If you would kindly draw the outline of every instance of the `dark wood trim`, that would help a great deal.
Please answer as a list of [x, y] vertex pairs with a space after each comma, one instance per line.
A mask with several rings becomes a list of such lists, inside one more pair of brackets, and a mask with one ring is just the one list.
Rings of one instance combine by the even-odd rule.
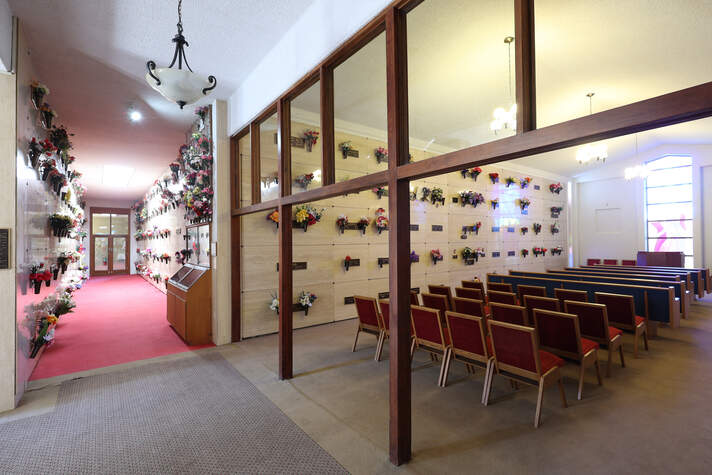
[[241, 216], [233, 216], [231, 219], [231, 316], [231, 342], [237, 342], [241, 340], [241, 271], [240, 267], [241, 263], [241, 231], [240, 227], [241, 221]]
[[318, 69], [313, 70], [305, 76], [300, 79], [284, 94], [279, 99], [284, 100], [292, 101], [307, 90], [318, 82], [320, 78], [320, 73]]
[[595, 141], [607, 139], [712, 116], [712, 81], [700, 85], [575, 119], [569, 121], [464, 149], [417, 162], [400, 166], [397, 170], [399, 179], [406, 178], [413, 180], [460, 170], [467, 167], [486, 165], [561, 149]]
[[229, 165], [230, 191], [230, 208], [232, 212], [241, 207], [241, 201], [240, 199], [242, 186], [240, 176], [239, 141], [242, 137], [238, 134], [230, 138], [230, 161]]
[[243, 207], [232, 212], [232, 216], [241, 216], [251, 214], [262, 211], [275, 209], [279, 207], [280, 202], [279, 198], [267, 201], [248, 206]]
[[[129, 208], [124, 208], [102, 207], [90, 207], [90, 213], [93, 219], [93, 214], [121, 214], [130, 215], [131, 209]], [[130, 222], [129, 225], [130, 228]]]
[[391, 462], [397, 466], [410, 461], [412, 436], [411, 419], [410, 302], [410, 205], [408, 180], [397, 180], [396, 168], [409, 162], [407, 50], [406, 13], [393, 7], [386, 13], [387, 96], [389, 169], [389, 257], [390, 331], [389, 390], [389, 453]]
[[361, 176], [346, 182], [340, 182], [332, 185], [312, 189], [286, 197], [281, 200], [283, 203], [296, 204], [300, 204], [325, 199], [336, 196], [351, 193], [355, 193], [372, 188], [376, 186], [388, 184], [388, 171], [384, 170], [372, 174]]
[[253, 205], [261, 202], [261, 183], [260, 132], [260, 123], [254, 122], [249, 126], [250, 134], [251, 171], [251, 199]]
[[334, 125], [334, 80], [333, 69], [323, 66], [320, 69], [320, 113], [321, 127], [322, 149], [322, 186], [330, 185], [335, 183], [335, 148]]
[[278, 139], [277, 143], [278, 155], [278, 176], [280, 191], [280, 197], [283, 198], [291, 194], [292, 181], [291, 176], [291, 123], [290, 102], [287, 100], [281, 100], [278, 105]]
[[517, 134], [536, 129], [535, 64], [535, 45], [534, 0], [515, 0], [515, 79], [517, 109]]
[[279, 379], [291, 379], [293, 375], [293, 317], [292, 304], [293, 300], [292, 255], [292, 205], [286, 204], [279, 207], [280, 224], [279, 229], [279, 331], [279, 347], [278, 351], [279, 363]]

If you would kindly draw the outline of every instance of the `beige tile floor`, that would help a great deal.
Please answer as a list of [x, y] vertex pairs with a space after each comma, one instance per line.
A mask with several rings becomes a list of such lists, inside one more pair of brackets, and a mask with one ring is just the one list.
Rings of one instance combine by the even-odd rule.
[[[556, 386], [546, 391], [540, 429], [532, 428], [537, 390], [525, 387], [514, 392], [507, 381], [495, 377], [490, 407], [480, 405], [483, 372], [470, 376], [456, 362], [447, 388], [436, 387], [438, 368], [424, 355], [417, 355], [413, 364], [413, 460], [408, 465], [396, 468], [388, 463], [388, 350], [380, 363], [373, 360], [376, 339], [364, 334], [356, 354], [350, 351], [356, 325], [353, 320], [295, 331], [295, 377], [289, 381], [277, 380], [276, 334], [247, 340], [240, 343], [201, 351], [218, 351], [316, 441], [352, 473], [418, 472], [422, 473], [707, 473], [712, 463], [712, 410], [712, 297], [694, 304], [690, 317], [675, 331], [664, 327], [639, 359], [632, 359], [632, 335], [625, 335], [626, 369], [615, 364], [612, 376], [597, 387], [594, 372], [588, 373], [582, 402], [575, 399], [577, 368], [573, 363], [563, 369], [570, 408], [560, 406]], [[33, 382], [19, 409], [0, 415], [0, 422], [52, 411], [60, 381], [107, 371], [122, 370], [155, 361], [195, 357], [190, 352]]]

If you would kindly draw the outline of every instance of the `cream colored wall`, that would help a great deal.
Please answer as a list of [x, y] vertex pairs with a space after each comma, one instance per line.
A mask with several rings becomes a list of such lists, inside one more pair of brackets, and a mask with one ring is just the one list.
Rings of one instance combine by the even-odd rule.
[[[477, 276], [483, 280], [488, 272], [506, 273], [509, 269], [532, 270], [560, 267], [567, 262], [566, 239], [567, 220], [566, 191], [556, 196], [549, 191], [549, 185], [556, 180], [534, 173], [525, 173], [497, 166], [485, 167], [476, 182], [458, 172], [413, 182], [412, 187], [418, 189], [418, 200], [411, 202], [411, 223], [419, 225], [419, 231], [411, 231], [411, 247], [420, 257], [420, 262], [412, 264], [412, 286], [426, 291], [427, 284], [460, 285], [460, 281]], [[355, 317], [355, 306], [344, 304], [344, 297], [355, 295], [373, 296], [388, 291], [388, 265], [378, 268], [377, 258], [388, 256], [388, 233], [377, 234], [372, 223], [364, 236], [357, 229], [340, 233], [335, 223], [338, 216], [345, 213], [353, 223], [363, 215], [373, 220], [378, 207], [388, 208], [387, 198], [378, 199], [371, 190], [314, 203], [313, 207], [326, 209], [322, 221], [307, 230], [295, 229], [293, 236], [293, 261], [307, 263], [307, 270], [294, 270], [294, 301], [303, 289], [319, 296], [306, 317], [303, 312], [294, 312], [294, 328], [296, 328]], [[242, 217], [241, 309], [243, 336], [248, 337], [277, 331], [278, 316], [268, 308], [278, 288], [278, 231], [274, 224], [266, 220], [266, 212]], [[348, 139], [359, 152], [360, 157], [343, 159], [340, 151], [336, 150], [336, 177], [339, 181], [385, 169], [387, 163], [377, 164], [372, 152], [387, 145], [378, 139], [336, 131], [336, 145]], [[309, 153], [303, 148], [292, 147], [293, 177], [320, 169], [321, 145], [321, 140]], [[261, 132], [262, 177], [276, 171], [276, 148], [271, 125]], [[451, 202], [464, 189], [483, 193], [488, 202], [475, 208]], [[423, 186], [443, 188], [446, 204], [438, 206], [419, 200]], [[459, 254], [464, 246], [485, 248], [487, 255], [473, 265], [465, 265]], [[561, 256], [534, 257], [530, 249], [535, 246], [565, 248]], [[533, 180], [528, 189], [521, 190], [517, 184], [507, 189], [503, 181], [508, 175], [519, 179], [529, 175]], [[346, 255], [361, 260], [361, 266], [345, 271], [341, 263]], [[469, 234], [461, 240], [462, 227], [482, 222], [479, 235]], [[527, 215], [522, 215], [516, 200], [525, 195], [532, 201]], [[292, 136], [300, 137], [307, 128], [318, 129], [301, 123], [292, 123]], [[434, 265], [430, 259], [431, 249], [440, 249], [445, 259]], [[411, 149], [413, 160], [432, 157], [432, 153]], [[559, 219], [550, 218], [551, 206], [565, 207]], [[249, 183], [245, 167], [242, 171], [243, 200], [250, 195], [243, 190]], [[490, 184], [488, 172], [499, 172], [500, 184]], [[489, 208], [489, 200], [499, 196], [500, 208], [494, 211]], [[534, 222], [542, 223], [542, 232], [536, 237], [531, 229]], [[553, 236], [548, 229], [556, 221], [561, 231]], [[262, 198], [269, 200], [278, 188], [274, 185]], [[240, 149], [242, 163], [246, 166], [248, 153]], [[524, 236], [520, 234], [520, 226], [529, 226], [529, 232]], [[520, 256], [522, 247], [531, 252], [525, 259]], [[432, 231], [432, 225], [442, 225], [443, 232]], [[304, 191], [297, 185], [293, 185], [293, 193]], [[492, 232], [492, 226], [500, 226], [500, 233]], [[507, 257], [507, 251], [516, 251], [515, 257]], [[316, 179], [308, 188], [321, 186]], [[500, 258], [491, 257], [494, 251], [502, 253]], [[507, 227], [514, 227], [514, 233], [507, 232]], [[249, 143], [247, 137], [240, 145]]]
[[15, 365], [16, 337], [15, 315], [16, 311], [16, 298], [15, 294], [16, 284], [16, 260], [14, 251], [16, 235], [16, 182], [16, 75], [0, 74], [0, 188], [3, 192], [4, 206], [0, 206], [0, 228], [9, 228], [9, 250], [10, 254], [9, 269], [0, 270], [0, 302], [2, 302], [2, 311], [0, 315], [0, 412], [14, 408], [16, 401], [16, 369]]

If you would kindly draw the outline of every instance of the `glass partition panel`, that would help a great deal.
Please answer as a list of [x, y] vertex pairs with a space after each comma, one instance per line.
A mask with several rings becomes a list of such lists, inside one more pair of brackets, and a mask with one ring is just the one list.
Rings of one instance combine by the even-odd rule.
[[92, 215], [92, 234], [109, 234], [110, 232], [111, 215], [102, 213], [96, 213]]
[[111, 234], [120, 235], [124, 235], [129, 234], [129, 216], [126, 214], [111, 214]]
[[291, 102], [291, 130], [292, 194], [302, 192], [322, 185], [322, 143], [320, 133], [320, 83], [317, 82]]
[[126, 260], [127, 254], [127, 239], [124, 237], [117, 237], [112, 237], [112, 271], [122, 271], [127, 269], [127, 264]]
[[108, 265], [109, 257], [109, 237], [96, 237], [94, 240], [94, 271], [108, 271], [109, 269]]
[[[707, 19], [712, 18], [712, 2], [685, 1], [649, 2], [638, 0], [624, 2], [609, 0], [594, 2], [583, 0], [536, 0], [535, 5], [535, 25], [537, 124], [539, 128], [586, 115], [591, 111], [599, 112], [707, 82], [712, 76], [712, 63], [707, 60], [712, 52], [712, 43]], [[586, 94], [591, 92], [595, 93], [590, 104]]]
[[278, 121], [276, 113], [260, 124], [260, 170], [261, 202], [268, 201], [279, 197], [278, 174], [278, 150], [277, 143]]
[[387, 169], [387, 113], [385, 33], [382, 33], [362, 48], [334, 70], [335, 179], [337, 183], [378, 171]]
[[238, 155], [237, 159], [238, 173], [238, 178], [240, 185], [240, 196], [237, 197], [238, 201], [237, 206], [240, 207], [252, 204], [251, 165], [251, 136], [249, 132], [238, 140]]
[[512, 135], [516, 132], [514, 23], [513, 1], [491, 0], [472, 1], [452, 0], [427, 0], [407, 14], [408, 56], [409, 130], [412, 160], [416, 161]]

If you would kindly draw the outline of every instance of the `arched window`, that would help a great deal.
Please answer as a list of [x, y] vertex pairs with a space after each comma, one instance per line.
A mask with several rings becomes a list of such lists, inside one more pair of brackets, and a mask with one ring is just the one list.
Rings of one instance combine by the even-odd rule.
[[666, 251], [683, 252], [685, 256], [685, 267], [693, 267], [693, 228], [692, 159], [688, 156], [671, 156], [662, 157], [647, 163], [646, 167], [649, 172], [645, 182], [646, 220], [646, 242], [648, 251]]

